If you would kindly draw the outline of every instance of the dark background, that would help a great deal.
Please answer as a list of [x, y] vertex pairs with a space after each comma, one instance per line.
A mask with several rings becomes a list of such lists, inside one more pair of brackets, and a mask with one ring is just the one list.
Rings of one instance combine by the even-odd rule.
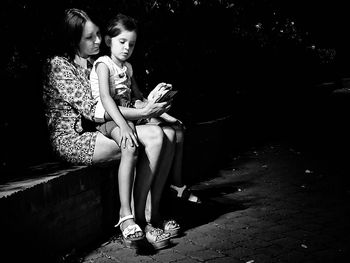
[[347, 150], [347, 94], [335, 95], [334, 90], [347, 87], [346, 78], [350, 77], [348, 65], [349, 53], [347, 10], [343, 3], [334, 1], [285, 1], [191, 0], [185, 1], [167, 0], [163, 1], [147, 0], [109, 1], [105, 0], [73, 1], [49, 1], [42, 3], [26, 0], [4, 0], [1, 9], [2, 54], [1, 59], [2, 98], [1, 109], [1, 181], [10, 179], [14, 171], [46, 161], [54, 161], [49, 144], [41, 97], [42, 66], [48, 54], [55, 49], [54, 35], [59, 18], [65, 9], [71, 7], [81, 8], [97, 19], [102, 28], [105, 21], [119, 11], [134, 16], [140, 23], [140, 32], [135, 52], [131, 60], [139, 86], [146, 93], [160, 81], [170, 82], [179, 92], [170, 113], [182, 119], [188, 129], [188, 151], [195, 156], [201, 150], [211, 151], [212, 160], [221, 161], [227, 149], [240, 149], [256, 143], [277, 140], [292, 144], [314, 153], [320, 157], [338, 162], [347, 160], [343, 152]]

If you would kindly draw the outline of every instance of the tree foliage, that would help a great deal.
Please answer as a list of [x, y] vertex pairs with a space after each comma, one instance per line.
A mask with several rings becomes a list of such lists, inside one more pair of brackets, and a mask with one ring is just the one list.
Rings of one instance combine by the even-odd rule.
[[[172, 110], [188, 124], [232, 113], [236, 108], [232, 107], [232, 102], [239, 100], [241, 94], [255, 94], [281, 92], [287, 89], [295, 89], [294, 84], [300, 81], [315, 83], [331, 78], [336, 54], [336, 48], [314, 37], [311, 31], [277, 1], [269, 0], [256, 1], [230, 0], [121, 0], [117, 1], [105, 0], [70, 0], [50, 1], [6, 0], [2, 5], [1, 16], [2, 33], [6, 38], [1, 67], [6, 84], [3, 95], [8, 103], [2, 106], [5, 114], [1, 122], [2, 140], [2, 168], [19, 162], [19, 158], [25, 164], [51, 158], [41, 100], [41, 91], [42, 63], [55, 44], [50, 41], [53, 37], [58, 20], [64, 9], [71, 7], [81, 8], [98, 17], [102, 27], [106, 20], [118, 12], [126, 13], [135, 17], [140, 23], [140, 34], [132, 61], [139, 84], [146, 93], [160, 81], [170, 82], [180, 91]], [[33, 156], [32, 152], [34, 148], [41, 152]], [[291, 80], [283, 87], [280, 81]]]

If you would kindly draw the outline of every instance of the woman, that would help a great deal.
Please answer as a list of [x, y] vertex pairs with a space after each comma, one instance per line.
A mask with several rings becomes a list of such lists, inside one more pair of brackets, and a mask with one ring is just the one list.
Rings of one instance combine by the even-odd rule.
[[[101, 42], [101, 36], [98, 27], [83, 10], [76, 9], [65, 10], [61, 34], [59, 36], [61, 50], [54, 56], [49, 59], [46, 78], [43, 88], [43, 96], [51, 143], [56, 154], [63, 160], [73, 164], [95, 165], [120, 159], [120, 149], [115, 141], [106, 137], [95, 129], [94, 123], [101, 121], [107, 116], [100, 116], [96, 110], [96, 102], [92, 99], [89, 81], [90, 66], [93, 62], [91, 56], [98, 54]], [[159, 204], [164, 185], [168, 175], [174, 150], [175, 133], [171, 131], [165, 133], [160, 127], [151, 125], [139, 125], [136, 129], [138, 139], [144, 147], [139, 151], [136, 167], [136, 176], [134, 186], [134, 215], [125, 222], [125, 227], [137, 223], [145, 229], [147, 239], [156, 249], [161, 248], [169, 244], [170, 234], [165, 232], [146, 223], [145, 210], [147, 195], [150, 190], [152, 197], [152, 212], [151, 219], [159, 217]], [[135, 120], [160, 116], [169, 109], [170, 105], [166, 103], [150, 103], [143, 109], [126, 108], [120, 107], [122, 113], [127, 120]], [[136, 231], [129, 233], [135, 237], [143, 234]]]

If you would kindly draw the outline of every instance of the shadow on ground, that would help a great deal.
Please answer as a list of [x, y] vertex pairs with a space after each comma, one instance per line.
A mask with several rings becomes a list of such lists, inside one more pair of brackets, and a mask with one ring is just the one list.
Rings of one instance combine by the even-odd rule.
[[207, 224], [215, 220], [225, 214], [236, 211], [244, 210], [250, 207], [255, 201], [250, 199], [238, 199], [230, 198], [229, 196], [240, 191], [240, 189], [252, 187], [253, 183], [246, 181], [238, 181], [240, 182], [224, 183], [202, 187], [202, 189], [191, 191], [201, 199], [202, 203], [198, 204], [167, 195], [162, 204], [162, 212], [166, 218], [173, 218], [179, 221], [184, 232], [190, 229]]

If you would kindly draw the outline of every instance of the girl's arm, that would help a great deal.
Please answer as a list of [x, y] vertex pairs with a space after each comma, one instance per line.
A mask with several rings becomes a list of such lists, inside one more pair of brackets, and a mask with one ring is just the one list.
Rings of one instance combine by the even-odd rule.
[[133, 96], [137, 99], [143, 101], [145, 106], [140, 108], [133, 108], [123, 107], [119, 106], [119, 108], [124, 117], [128, 120], [136, 120], [149, 118], [154, 117], [158, 117], [164, 113], [165, 112], [169, 110], [170, 106], [171, 106], [169, 102], [156, 103], [152, 102], [148, 102], [146, 98], [144, 98], [142, 93], [139, 89], [136, 81], [134, 77], [132, 75], [131, 80], [131, 88], [133, 92]]
[[[147, 99], [143, 97], [143, 95], [141, 91], [139, 89], [136, 81], [134, 77], [135, 76], [132, 76], [131, 81], [132, 85], [132, 89], [134, 93], [134, 97], [135, 95], [136, 99], [138, 99], [146, 103], [147, 103]], [[182, 122], [169, 114], [165, 112], [158, 117], [160, 117], [164, 119], [166, 121], [170, 123], [174, 123], [178, 122], [180, 123]]]
[[134, 108], [122, 107], [120, 106], [119, 108], [123, 116], [128, 120], [134, 120], [145, 119], [153, 117], [158, 117], [170, 109], [170, 103], [168, 102], [157, 103], [153, 102], [148, 102], [145, 107], [138, 109]]
[[120, 130], [120, 143], [124, 143], [124, 147], [125, 145], [126, 139], [129, 139], [131, 143], [134, 142], [137, 147], [138, 143], [136, 138], [136, 134], [132, 128], [128, 124], [121, 113], [116, 103], [110, 94], [109, 83], [109, 70], [106, 64], [101, 62], [96, 65], [96, 70], [98, 78], [99, 85], [99, 89], [101, 101], [104, 108], [113, 121], [119, 126]]

